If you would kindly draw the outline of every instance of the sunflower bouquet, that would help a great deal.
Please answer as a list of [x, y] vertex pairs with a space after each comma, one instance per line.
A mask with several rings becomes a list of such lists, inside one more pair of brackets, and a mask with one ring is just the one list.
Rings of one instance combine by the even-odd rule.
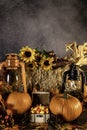
[[45, 71], [53, 69], [54, 63], [56, 60], [54, 60], [58, 58], [55, 58], [54, 52], [53, 51], [47, 52], [44, 50], [42, 52], [37, 49], [38, 48], [34, 49], [30, 48], [29, 46], [26, 46], [24, 47], [20, 50], [19, 55], [20, 59], [27, 64], [30, 69], [34, 69], [40, 67], [45, 70], [47, 70]]
[[47, 88], [49, 89], [49, 87], [58, 86], [58, 83], [61, 81], [58, 81], [58, 69], [57, 64], [58, 58], [55, 54], [53, 50], [52, 51], [48, 51], [42, 50], [44, 51], [39, 51], [37, 48], [33, 49], [28, 46], [23, 47], [22, 49], [20, 49], [19, 53], [19, 57], [21, 61], [25, 62], [26, 70], [27, 82], [27, 86], [32, 89], [32, 86], [38, 86], [39, 83], [40, 89], [40, 90], [37, 91], [41, 91], [41, 89], [42, 87], [42, 91], [44, 87], [44, 91], [48, 89]]

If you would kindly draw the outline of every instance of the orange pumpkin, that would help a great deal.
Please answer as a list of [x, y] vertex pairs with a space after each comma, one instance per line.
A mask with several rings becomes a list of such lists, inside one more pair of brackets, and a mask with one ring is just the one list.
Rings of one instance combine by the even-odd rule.
[[21, 114], [28, 110], [31, 106], [32, 102], [30, 95], [27, 93], [16, 92], [12, 92], [11, 95], [10, 93], [6, 101], [7, 107], [7, 109], [10, 109], [14, 112], [18, 112], [16, 113]]
[[75, 97], [68, 94], [67, 93], [67, 98], [64, 98], [63, 94], [58, 94], [54, 96], [51, 100], [49, 106], [51, 112], [56, 115], [62, 115], [65, 120], [68, 121], [72, 121], [79, 117], [82, 111], [82, 105], [80, 101]]

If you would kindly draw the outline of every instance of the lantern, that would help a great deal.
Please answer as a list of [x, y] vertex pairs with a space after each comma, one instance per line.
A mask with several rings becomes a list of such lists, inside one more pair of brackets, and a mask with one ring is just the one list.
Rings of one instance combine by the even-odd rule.
[[[0, 71], [4, 66], [6, 69], [5, 80], [7, 84], [11, 85], [12, 86], [14, 91], [22, 91], [27, 92], [26, 81], [25, 65], [25, 63], [24, 62], [20, 62], [16, 53], [11, 53], [6, 55], [6, 60], [0, 64]], [[20, 89], [22, 90], [17, 90]], [[17, 88], [18, 87], [20, 88]]]
[[80, 92], [84, 93], [84, 89], [85, 79], [85, 74], [80, 70], [78, 66], [73, 63], [70, 65], [70, 69], [64, 72], [63, 77], [62, 85], [61, 90], [61, 91], [59, 92], [64, 93], [64, 91], [65, 91], [70, 94], [74, 96], [77, 96], [77, 93], [82, 93]]
[[20, 74], [19, 71], [20, 70], [19, 67], [19, 61], [17, 55], [18, 54], [12, 53], [11, 54], [7, 54], [6, 57], [6, 71], [5, 80], [11, 87], [12, 85], [12, 89], [15, 91], [20, 91], [18, 89], [20, 88], [18, 87], [22, 85], [21, 75], [18, 74]]

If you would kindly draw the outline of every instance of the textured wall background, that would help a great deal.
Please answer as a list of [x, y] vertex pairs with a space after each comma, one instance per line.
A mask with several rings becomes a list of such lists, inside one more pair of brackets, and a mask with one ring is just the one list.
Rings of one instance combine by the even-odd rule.
[[23, 46], [28, 45], [32, 48], [38, 47], [41, 50], [45, 49], [46, 50], [54, 50], [54, 51], [59, 57], [63, 57], [65, 54], [65, 44], [70, 42], [75, 41], [79, 44], [81, 44], [86, 41], [87, 41], [87, 1], [83, 0], [0, 0], [0, 61], [1, 61], [5, 58], [5, 54], [13, 52], [18, 53], [20, 48]]

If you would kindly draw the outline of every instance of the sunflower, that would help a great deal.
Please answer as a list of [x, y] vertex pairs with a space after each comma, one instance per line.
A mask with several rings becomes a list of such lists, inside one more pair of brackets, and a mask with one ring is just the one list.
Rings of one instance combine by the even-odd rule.
[[34, 62], [29, 62], [27, 65], [30, 70], [34, 70], [38, 67], [37, 63], [33, 61]]
[[19, 56], [21, 59], [22, 60], [27, 63], [30, 62], [34, 61], [35, 59], [35, 50], [30, 48], [27, 46], [23, 47], [20, 51]]
[[53, 57], [44, 58], [44, 56], [41, 61], [41, 66], [44, 70], [48, 70], [52, 69], [53, 61]]
[[37, 53], [35, 59], [37, 60], [35, 60], [38, 66], [40, 66], [40, 64], [42, 57], [42, 53]]

